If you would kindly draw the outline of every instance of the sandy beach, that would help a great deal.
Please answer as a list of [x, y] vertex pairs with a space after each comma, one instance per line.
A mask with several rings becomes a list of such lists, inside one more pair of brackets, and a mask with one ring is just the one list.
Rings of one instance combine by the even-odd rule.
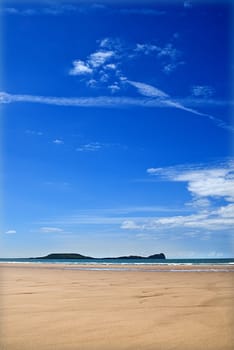
[[[181, 271], [175, 272], [169, 272], [169, 267], [163, 266], [160, 271], [148, 271], [150, 267], [140, 266], [129, 271], [125, 269], [112, 271], [104, 270], [78, 270], [66, 265], [41, 265], [1, 264], [1, 291], [0, 310], [1, 331], [0, 350], [9, 350], [126, 350], [230, 350], [234, 348], [233, 326], [234, 302], [234, 273], [229, 266], [229, 272], [223, 272], [224, 267], [214, 267], [221, 271], [211, 272], [204, 271], [196, 272], [183, 271], [192, 267], [178, 267]], [[215, 268], [209, 265], [208, 269]], [[196, 268], [201, 270], [201, 265]]]

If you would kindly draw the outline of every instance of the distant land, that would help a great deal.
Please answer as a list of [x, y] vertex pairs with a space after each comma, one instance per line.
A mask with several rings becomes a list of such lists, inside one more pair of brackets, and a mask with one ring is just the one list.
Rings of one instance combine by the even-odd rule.
[[45, 256], [32, 258], [35, 259], [83, 259], [110, 260], [120, 260], [124, 259], [128, 260], [133, 259], [166, 259], [166, 257], [164, 253], [155, 254], [145, 257], [133, 255], [126, 256], [114, 257], [97, 258], [86, 256], [80, 254], [72, 253], [53, 253]]

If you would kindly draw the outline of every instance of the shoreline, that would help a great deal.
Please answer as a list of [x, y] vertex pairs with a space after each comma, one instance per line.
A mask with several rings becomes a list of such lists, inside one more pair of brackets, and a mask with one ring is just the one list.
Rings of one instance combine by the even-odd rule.
[[95, 263], [82, 263], [84, 264], [76, 263], [68, 263], [58, 262], [54, 263], [32, 262], [0, 262], [0, 268], [6, 267], [19, 268], [33, 268], [44, 269], [42, 268], [51, 269], [71, 270], [98, 271], [136, 271], [159, 272], [220, 272], [234, 272], [234, 264], [169, 264], [152, 264], [136, 263], [138, 264], [124, 263], [119, 264], [117, 263], [102, 263], [98, 264], [94, 262]]

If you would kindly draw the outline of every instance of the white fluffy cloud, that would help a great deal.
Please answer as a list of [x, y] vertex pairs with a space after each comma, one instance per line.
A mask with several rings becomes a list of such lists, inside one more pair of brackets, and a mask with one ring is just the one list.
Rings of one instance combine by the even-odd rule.
[[120, 63], [120, 59], [116, 57], [120, 55], [120, 51], [119, 44], [108, 38], [99, 41], [99, 46], [96, 51], [87, 56], [86, 60], [82, 60], [78, 59], [73, 61], [73, 68], [69, 72], [70, 75], [77, 76], [81, 76], [86, 83], [86, 85], [92, 88], [105, 87], [112, 91], [110, 92], [115, 92], [120, 89], [119, 84], [121, 84], [121, 72], [118, 67]]
[[142, 225], [138, 224], [133, 220], [124, 220], [121, 225], [122, 230], [123, 229], [132, 230], [141, 229], [142, 227]]
[[117, 82], [115, 82], [115, 83], [108, 86], [108, 90], [109, 88], [111, 92], [114, 93], [120, 90], [120, 88]]
[[119, 39], [109, 38], [107, 37], [97, 41], [98, 46], [97, 50], [88, 55], [85, 60], [77, 59], [72, 62], [73, 66], [69, 73], [70, 75], [77, 76], [88, 77], [89, 81], [95, 81], [95, 84], [87, 84], [88, 86], [97, 88], [98, 86], [105, 87], [114, 92], [120, 90], [121, 84], [123, 88], [124, 80], [124, 75], [123, 73], [124, 63], [130, 60], [135, 60], [144, 56], [150, 55], [154, 55], [162, 67], [162, 71], [168, 74], [172, 72], [181, 62], [177, 59], [181, 56], [181, 52], [174, 47], [174, 44], [168, 43], [162, 46], [155, 45], [154, 43], [137, 43], [136, 45], [126, 44]]
[[74, 76], [78, 75], [91, 75], [95, 73], [99, 73], [100, 68], [101, 69], [106, 69], [104, 68], [114, 70], [117, 68], [116, 64], [112, 62], [107, 64], [108, 61], [115, 56], [115, 52], [113, 51], [101, 49], [89, 55], [86, 61], [81, 60], [79, 59], [72, 61], [73, 67], [69, 72], [69, 74]]
[[69, 72], [70, 75], [85, 75], [90, 74], [94, 71], [93, 70], [88, 64], [81, 60], [74, 60], [73, 63], [73, 67]]
[[218, 209], [216, 213], [221, 217], [226, 218], [233, 218], [234, 216], [234, 204], [232, 204], [234, 203], [230, 204], [226, 206], [224, 206]]
[[[146, 171], [150, 176], [154, 176], [162, 180], [187, 183], [187, 190], [191, 193], [193, 201], [190, 204], [196, 212], [190, 215], [181, 215], [143, 219], [134, 219], [129, 222], [124, 220], [121, 227], [128, 230], [139, 230], [156, 231], [162, 229], [174, 229], [178, 228], [184, 230], [201, 230], [207, 232], [218, 231], [222, 231], [226, 230], [231, 233], [234, 225], [234, 203], [229, 203], [234, 201], [234, 163], [230, 161], [217, 166], [209, 167], [202, 166], [196, 167], [185, 167], [181, 166], [164, 168], [150, 168]], [[221, 200], [224, 204], [222, 205], [218, 204]]]
[[180, 182], [187, 182], [187, 188], [192, 195], [199, 197], [218, 197], [230, 201], [234, 200], [234, 166], [232, 162], [227, 163], [227, 164], [217, 167], [198, 169], [194, 168], [189, 169], [169, 168], [150, 168], [146, 170], [150, 175], [159, 176], [163, 178], [171, 181]]
[[112, 51], [98, 51], [92, 54], [91, 54], [88, 61], [91, 66], [95, 68], [99, 67], [108, 61], [110, 58], [114, 56], [114, 52]]

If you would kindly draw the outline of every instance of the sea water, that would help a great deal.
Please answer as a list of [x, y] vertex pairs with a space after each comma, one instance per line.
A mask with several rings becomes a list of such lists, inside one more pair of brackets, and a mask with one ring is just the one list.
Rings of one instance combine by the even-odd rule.
[[[148, 266], [147, 271], [163, 272], [159, 267], [161, 265], [166, 265], [172, 267], [163, 271], [168, 272], [172, 271], [187, 272], [195, 271], [200, 272], [234, 272], [234, 258], [228, 258], [196, 259], [143, 259], [94, 259], [44, 259], [22, 258], [0, 258], [0, 263], [13, 263], [28, 264], [32, 263], [37, 264], [52, 264], [56, 265], [63, 264], [70, 265], [65, 269], [94, 270], [110, 270], [114, 271], [131, 270], [131, 271], [138, 270], [136, 265], [143, 265]], [[212, 264], [212, 268], [206, 269], [204, 267]], [[182, 266], [190, 266], [190, 269], [183, 269]], [[229, 265], [228, 269], [224, 268]], [[233, 265], [233, 269], [229, 268]], [[224, 269], [220, 269], [222, 265]], [[215, 268], [216, 265], [219, 268]]]

